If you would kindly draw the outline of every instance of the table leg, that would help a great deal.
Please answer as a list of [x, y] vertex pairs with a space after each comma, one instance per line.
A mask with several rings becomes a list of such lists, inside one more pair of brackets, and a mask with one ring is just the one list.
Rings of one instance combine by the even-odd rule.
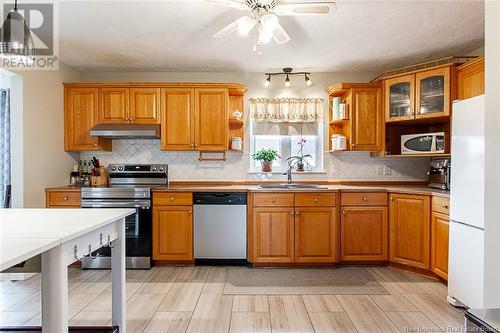
[[116, 222], [119, 226], [118, 238], [114, 242], [115, 246], [111, 250], [112, 283], [112, 326], [119, 326], [119, 333], [126, 333], [126, 276], [125, 267], [126, 263], [125, 254], [125, 217], [121, 220]]
[[58, 246], [42, 253], [41, 272], [42, 286], [41, 284], [42, 300], [42, 332], [47, 333], [64, 333], [68, 332], [68, 272], [67, 263], [63, 261], [62, 250], [62, 246]]

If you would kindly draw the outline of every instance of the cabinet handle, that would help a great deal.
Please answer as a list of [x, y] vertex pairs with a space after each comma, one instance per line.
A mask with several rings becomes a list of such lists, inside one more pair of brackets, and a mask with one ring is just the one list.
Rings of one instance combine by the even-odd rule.
[[351, 145], [353, 149], [356, 145], [354, 144], [353, 144]]
[[194, 144], [190, 144], [190, 147], [194, 147]]
[[295, 215], [298, 216], [300, 212], [298, 210], [297, 212], [296, 210]]
[[393, 202], [394, 200], [394, 198], [392, 197], [390, 197], [390, 201]]
[[343, 209], [342, 214], [346, 214], [346, 211], [344, 210]]
[[63, 200], [66, 201], [69, 199], [66, 195], [64, 198], [63, 196]]
[[170, 200], [173, 201], [175, 200], [175, 197], [171, 196], [173, 197], [170, 197]]
[[97, 147], [99, 145], [96, 143], [94, 143], [94, 147]]
[[192, 214], [192, 210], [189, 210], [188, 213], [191, 214]]
[[195, 149], [197, 146], [198, 148], [198, 144], [194, 144]]
[[292, 211], [291, 214], [293, 217], [295, 213]]
[[271, 200], [274, 204], [276, 202], [276, 198], [272, 198]]
[[448, 205], [444, 204], [441, 204], [442, 208], [447, 209], [448, 209]]
[[318, 204], [319, 200], [318, 198], [314, 198], [313, 200], [316, 204], [317, 202]]
[[363, 202], [364, 201], [367, 201], [367, 197], [362, 197]]

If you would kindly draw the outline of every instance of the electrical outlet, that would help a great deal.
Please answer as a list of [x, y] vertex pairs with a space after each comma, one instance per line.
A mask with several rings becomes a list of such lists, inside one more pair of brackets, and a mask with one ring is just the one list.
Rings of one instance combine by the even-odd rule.
[[391, 175], [391, 167], [389, 165], [385, 165], [384, 168], [384, 175]]
[[336, 171], [336, 166], [333, 164], [331, 164], [330, 167], [330, 173], [331, 175], [335, 175], [337, 170]]
[[376, 170], [376, 175], [383, 175], [384, 173], [384, 167], [381, 165], [377, 165]]

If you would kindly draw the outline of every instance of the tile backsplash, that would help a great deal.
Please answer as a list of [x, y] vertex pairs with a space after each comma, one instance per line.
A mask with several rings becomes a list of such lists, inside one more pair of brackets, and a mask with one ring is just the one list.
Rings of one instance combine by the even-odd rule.
[[[226, 162], [198, 161], [198, 152], [183, 152], [161, 151], [160, 146], [160, 140], [142, 139], [113, 140], [113, 152], [81, 152], [81, 159], [87, 160], [94, 156], [100, 159], [102, 164], [122, 163], [135, 164], [161, 163], [169, 165], [169, 176], [171, 180], [197, 180], [208, 181], [212, 180], [225, 181], [252, 180], [268, 180], [267, 176], [257, 173], [249, 173], [250, 157], [248, 151], [241, 153], [228, 152]], [[429, 162], [429, 158], [372, 158], [368, 152], [346, 152], [335, 154], [325, 152], [324, 157], [324, 173], [297, 174], [293, 176], [295, 180], [359, 180], [368, 181], [427, 180], [427, 173]], [[277, 174], [273, 174], [270, 180], [284, 180], [284, 176]]]

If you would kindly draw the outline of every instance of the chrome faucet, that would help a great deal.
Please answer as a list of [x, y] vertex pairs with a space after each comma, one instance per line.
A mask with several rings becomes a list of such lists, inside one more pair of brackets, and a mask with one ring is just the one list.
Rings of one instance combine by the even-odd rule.
[[282, 174], [287, 176], [287, 183], [290, 184], [292, 183], [292, 167], [293, 169], [292, 165], [289, 165], [287, 170]]

